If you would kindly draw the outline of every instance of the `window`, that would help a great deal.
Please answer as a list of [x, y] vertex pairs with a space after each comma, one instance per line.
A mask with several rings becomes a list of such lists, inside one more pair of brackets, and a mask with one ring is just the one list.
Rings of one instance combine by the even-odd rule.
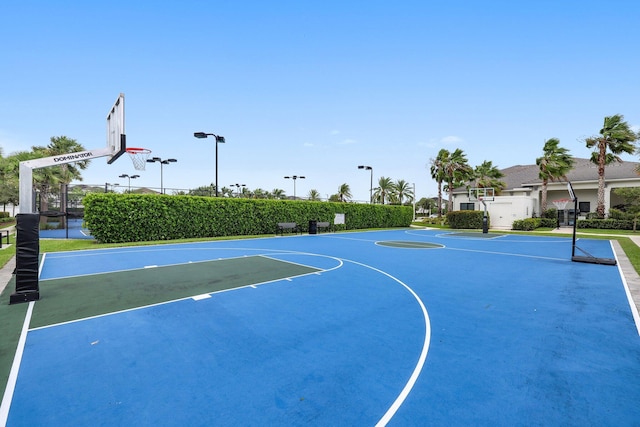
[[578, 209], [580, 213], [589, 213], [590, 211], [590, 202], [578, 202], [579, 204], [579, 209]]
[[475, 210], [475, 203], [461, 203], [460, 206], [460, 210]]

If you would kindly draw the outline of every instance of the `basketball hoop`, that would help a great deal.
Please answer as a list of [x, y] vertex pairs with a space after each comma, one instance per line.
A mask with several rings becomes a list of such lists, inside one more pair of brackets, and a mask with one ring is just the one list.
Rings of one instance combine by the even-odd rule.
[[557, 210], [564, 210], [569, 202], [571, 200], [567, 199], [560, 199], [552, 201], [553, 205], [555, 206]]
[[151, 150], [143, 148], [135, 148], [127, 148], [126, 151], [131, 158], [135, 169], [140, 171], [144, 171], [145, 169], [146, 162], [149, 157], [151, 153]]

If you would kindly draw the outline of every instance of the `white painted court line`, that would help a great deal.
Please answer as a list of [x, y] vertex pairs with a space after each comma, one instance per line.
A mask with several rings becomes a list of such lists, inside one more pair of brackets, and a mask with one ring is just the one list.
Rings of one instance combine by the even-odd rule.
[[211, 298], [211, 295], [209, 294], [204, 294], [200, 295], [197, 295], [192, 297], [192, 298], [194, 301], [198, 301], [206, 299]]
[[11, 404], [23, 355], [26, 342], [26, 338], [35, 301], [28, 302], [29, 303], [18, 344], [9, 376], [0, 408], [0, 426], [5, 426], [8, 419], [9, 411]]
[[352, 263], [375, 271], [389, 278], [403, 286], [413, 297], [419, 305], [423, 315], [425, 330], [425, 334], [422, 349], [420, 355], [412, 373], [407, 382], [393, 403], [377, 423], [375, 427], [383, 427], [387, 425], [404, 402], [413, 388], [424, 366], [430, 344], [431, 334], [431, 327], [428, 313], [424, 304], [418, 295], [406, 284], [397, 278], [384, 271], [363, 263], [351, 260], [343, 259], [343, 261]]
[[640, 316], [639, 312], [632, 295], [627, 281], [626, 280], [621, 264], [611, 240], [610, 243], [614, 256], [616, 260], [616, 264], [620, 275], [627, 298], [638, 333], [640, 336]]

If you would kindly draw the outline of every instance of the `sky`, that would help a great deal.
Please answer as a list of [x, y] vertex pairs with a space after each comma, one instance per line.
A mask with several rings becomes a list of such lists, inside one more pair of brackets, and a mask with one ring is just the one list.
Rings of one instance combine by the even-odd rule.
[[[441, 149], [462, 149], [473, 167], [488, 159], [500, 168], [534, 163], [547, 139], [554, 137], [576, 157], [590, 157], [583, 138], [597, 134], [605, 117], [620, 113], [635, 130], [640, 130], [640, 3], [636, 0], [548, 0], [496, 1], [366, 0], [250, 1], [234, 0], [128, 1], [2, 0], [0, 6], [0, 145], [4, 155], [48, 144], [53, 136], [68, 136], [90, 150], [106, 146], [106, 116], [120, 93], [125, 93], [125, 130], [128, 146], [151, 149], [153, 156], [178, 159], [162, 169], [164, 187], [190, 189], [215, 183], [215, 140], [193, 138], [200, 131], [224, 136], [227, 143], [218, 145], [218, 187], [240, 184], [269, 191], [280, 188], [290, 195], [305, 196], [314, 188], [324, 198], [337, 193], [341, 184], [348, 184], [355, 200], [368, 201], [371, 175], [375, 186], [381, 176], [414, 184], [417, 198], [437, 196], [437, 184], [430, 178], [430, 162]], [[126, 154], [109, 166], [105, 157], [94, 159], [83, 173], [83, 184], [128, 183], [120, 174], [141, 174], [131, 185], [160, 188], [160, 164], [146, 164], [146, 171], [136, 171]], [[358, 169], [359, 164], [373, 167], [373, 173]], [[305, 176], [304, 180], [283, 179], [291, 175]], [[637, 154], [623, 159], [638, 162]]]

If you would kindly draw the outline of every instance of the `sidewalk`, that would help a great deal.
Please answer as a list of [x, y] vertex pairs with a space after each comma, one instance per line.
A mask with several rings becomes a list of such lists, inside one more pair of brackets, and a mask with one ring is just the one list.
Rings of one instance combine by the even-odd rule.
[[[0, 269], [0, 294], [3, 292], [6, 286], [12, 277], [13, 272], [15, 268], [15, 256], [13, 256], [7, 263], [5, 266]], [[10, 230], [10, 233], [15, 233], [15, 226], [11, 226], [3, 228], [3, 230], [6, 229]], [[15, 244], [15, 234], [13, 234], [9, 247]], [[7, 248], [9, 246], [3, 245], [3, 248]]]
[[[640, 247], [640, 232], [634, 233], [631, 232], [630, 234], [626, 234], [622, 235], [622, 234], [592, 233], [585, 233], [585, 235], [607, 236], [614, 237], [627, 237], [631, 239], [636, 245]], [[561, 227], [547, 232], [552, 233], [566, 234], [573, 235], [573, 227]], [[575, 231], [580, 235], [580, 230]]]

